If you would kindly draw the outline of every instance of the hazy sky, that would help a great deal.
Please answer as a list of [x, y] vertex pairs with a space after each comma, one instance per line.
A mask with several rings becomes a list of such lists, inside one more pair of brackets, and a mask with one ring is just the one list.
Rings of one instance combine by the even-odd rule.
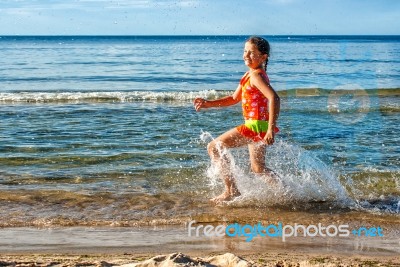
[[184, 35], [257, 34], [268, 35], [305, 34], [400, 34], [400, 0], [239, 0], [96, 0], [0, 0], [0, 35], [143, 35]]

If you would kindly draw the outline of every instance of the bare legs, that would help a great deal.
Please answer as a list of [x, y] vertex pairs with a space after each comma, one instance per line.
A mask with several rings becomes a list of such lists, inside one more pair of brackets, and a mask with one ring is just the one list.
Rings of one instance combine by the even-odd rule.
[[279, 183], [279, 179], [277, 175], [270, 169], [265, 166], [265, 159], [266, 147], [267, 145], [260, 143], [252, 143], [248, 145], [250, 158], [251, 168], [252, 172], [258, 174], [262, 175], [262, 178], [270, 185], [276, 185]]
[[239, 191], [236, 184], [230, 168], [230, 161], [224, 152], [226, 149], [238, 147], [245, 145], [248, 145], [249, 149], [251, 168], [254, 173], [265, 174], [265, 178], [268, 183], [271, 183], [271, 178], [273, 181], [273, 172], [265, 166], [265, 153], [266, 145], [253, 143], [251, 140], [241, 135], [236, 128], [233, 128], [209, 143], [208, 148], [208, 152], [213, 162], [218, 165], [223, 180], [225, 184], [225, 191], [220, 195], [210, 200], [215, 203], [219, 203], [225, 201], [229, 201], [240, 195]]
[[229, 148], [240, 147], [248, 142], [235, 128], [228, 131], [209, 143], [207, 148], [211, 159], [218, 167], [223, 180], [225, 184], [225, 191], [220, 195], [210, 200], [215, 203], [219, 203], [223, 201], [227, 201], [231, 200], [240, 194], [231, 172], [230, 166], [230, 162], [224, 151]]

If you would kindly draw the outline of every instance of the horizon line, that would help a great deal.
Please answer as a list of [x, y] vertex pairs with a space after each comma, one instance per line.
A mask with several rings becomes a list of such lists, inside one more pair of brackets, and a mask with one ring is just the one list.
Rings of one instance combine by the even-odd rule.
[[231, 37], [254, 36], [259, 36], [282, 37], [296, 37], [315, 36], [319, 37], [320, 36], [329, 37], [352, 36], [361, 37], [378, 36], [387, 37], [400, 36], [400, 34], [4, 34], [0, 34], [0, 37], [62, 37], [98, 37]]

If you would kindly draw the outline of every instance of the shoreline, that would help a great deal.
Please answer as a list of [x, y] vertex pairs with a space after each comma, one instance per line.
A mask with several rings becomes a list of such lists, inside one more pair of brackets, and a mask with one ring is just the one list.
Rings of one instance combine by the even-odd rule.
[[39, 228], [26, 227], [22, 228], [0, 228], [0, 266], [25, 266], [29, 264], [33, 266], [47, 266], [51, 263], [58, 263], [60, 267], [81, 264], [88, 266], [107, 266], [128, 264], [147, 260], [158, 255], [170, 255], [174, 253], [182, 253], [194, 260], [199, 257], [206, 259], [212, 256], [221, 256], [230, 253], [241, 258], [255, 266], [301, 266], [340, 266], [400, 266], [400, 243], [399, 232], [393, 227], [390, 233], [383, 238], [353, 237], [340, 238], [336, 237], [325, 239], [321, 237], [292, 237], [283, 242], [279, 239], [270, 237], [255, 237], [251, 242], [246, 242], [243, 237], [202, 237], [188, 236], [187, 229], [183, 226], [165, 226], [161, 227], [73, 227]]

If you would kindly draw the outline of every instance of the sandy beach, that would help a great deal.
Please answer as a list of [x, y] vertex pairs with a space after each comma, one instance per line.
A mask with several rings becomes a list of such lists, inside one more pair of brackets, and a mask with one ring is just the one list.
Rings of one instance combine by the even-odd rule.
[[[322, 253], [305, 255], [300, 253], [285, 251], [280, 252], [269, 252], [249, 254], [221, 254], [217, 256], [212, 254], [202, 257], [190, 257], [186, 255], [178, 255], [174, 254], [166, 255], [167, 259], [157, 264], [155, 260], [152, 261], [155, 265], [149, 265], [149, 259], [155, 255], [148, 254], [90, 254], [74, 255], [52, 254], [2, 255], [1, 257], [0, 266], [119, 266], [123, 265], [136, 266], [166, 266], [161, 264], [169, 263], [168, 257], [181, 259], [184, 258], [184, 262], [175, 262], [175, 265], [167, 265], [170, 266], [240, 266], [270, 266], [297, 266], [301, 267], [310, 266], [400, 266], [400, 259], [397, 255], [392, 257], [356, 255], [352, 256], [334, 254], [336, 255]], [[216, 265], [215, 262], [216, 257], [221, 262], [232, 259], [230, 265]], [[214, 260], [214, 264], [209, 262]], [[189, 265], [197, 263], [199, 265]], [[208, 262], [208, 265], [204, 264]]]
[[203, 256], [194, 256], [200, 252], [187, 253], [183, 254], [179, 253], [166, 254], [162, 255], [137, 253], [112, 253], [108, 254], [96, 253], [85, 253], [84, 251], [79, 254], [64, 254], [63, 252], [52, 254], [7, 254], [1, 255], [0, 266], [138, 266], [222, 266], [300, 266], [304, 267], [307, 266], [400, 266], [400, 259], [399, 255], [383, 256], [351, 255], [325, 252], [304, 254], [300, 251], [295, 249], [291, 250], [270, 251], [253, 253], [247, 252], [227, 253], [221, 254], [213, 253], [203, 254]]

